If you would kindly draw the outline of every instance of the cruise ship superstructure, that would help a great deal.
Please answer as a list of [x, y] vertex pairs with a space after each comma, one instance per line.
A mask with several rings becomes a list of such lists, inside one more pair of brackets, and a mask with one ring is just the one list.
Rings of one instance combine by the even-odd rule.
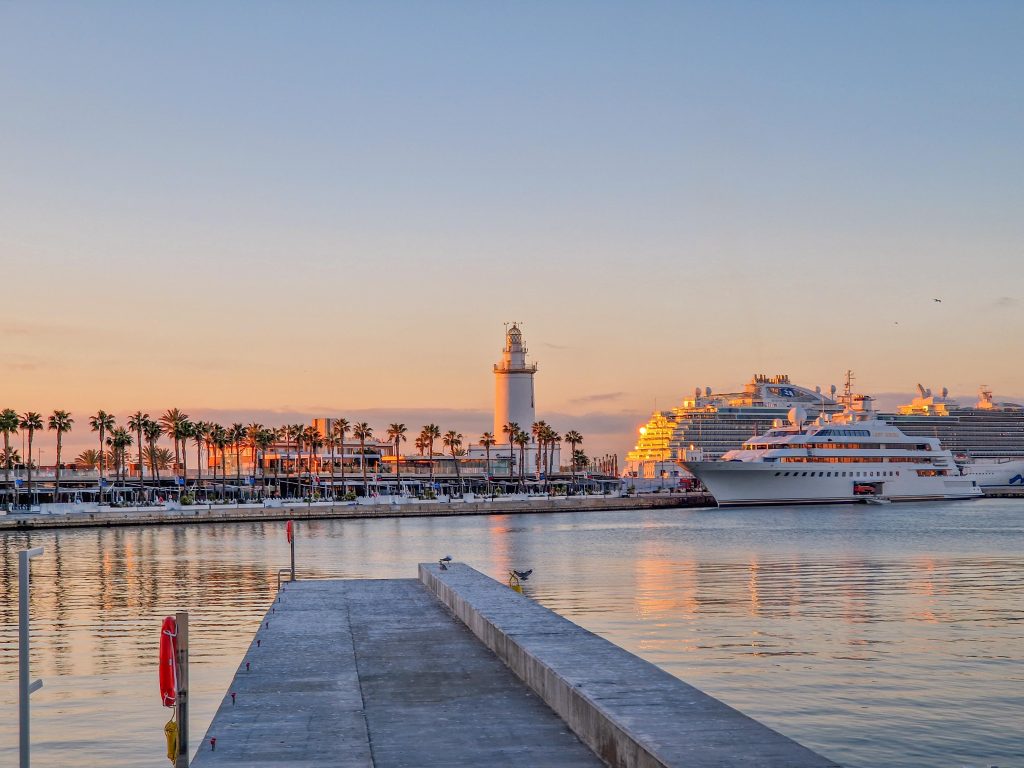
[[950, 397], [945, 387], [938, 396], [918, 383], [919, 396], [899, 407], [896, 414], [885, 415], [884, 419], [909, 435], [935, 437], [951, 451], [962, 468], [962, 472], [987, 488], [1003, 488], [1024, 487], [1024, 406], [1016, 403], [995, 401], [991, 390], [984, 385], [980, 387], [978, 401], [972, 406], [963, 406]]
[[683, 465], [703, 482], [721, 506], [761, 504], [823, 503], [866, 501], [876, 502], [974, 498], [983, 493], [975, 480], [961, 475], [950, 451], [943, 449], [937, 438], [908, 436], [873, 412], [870, 398], [857, 395], [841, 414], [824, 414], [809, 422], [802, 408], [792, 408], [786, 423], [780, 420], [765, 434], [748, 439], [739, 449], [726, 452], [718, 461], [683, 461]]
[[689, 459], [713, 459], [738, 446], [753, 435], [762, 434], [770, 428], [776, 419], [785, 418], [791, 408], [800, 407], [813, 416], [841, 412], [842, 406], [835, 398], [835, 386], [827, 396], [819, 389], [810, 389], [794, 384], [786, 374], [771, 376], [756, 373], [740, 393], [713, 393], [710, 388], [696, 389], [692, 397], [684, 398], [680, 405], [669, 410], [655, 411], [648, 423], [640, 428], [636, 445], [626, 458], [626, 474], [638, 478], [675, 477], [679, 475], [679, 462]]

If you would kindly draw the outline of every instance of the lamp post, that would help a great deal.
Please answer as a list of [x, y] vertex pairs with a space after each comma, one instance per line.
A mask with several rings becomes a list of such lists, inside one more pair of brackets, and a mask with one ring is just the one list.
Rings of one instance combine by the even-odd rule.
[[42, 687], [42, 680], [37, 680], [30, 683], [29, 654], [30, 633], [29, 628], [29, 598], [30, 560], [44, 553], [43, 547], [19, 551], [19, 742], [20, 768], [30, 768], [30, 719], [29, 698], [32, 693]]

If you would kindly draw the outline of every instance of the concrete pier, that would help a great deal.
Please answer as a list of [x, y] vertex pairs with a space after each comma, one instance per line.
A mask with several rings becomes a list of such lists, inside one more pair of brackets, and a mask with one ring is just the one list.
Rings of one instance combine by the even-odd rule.
[[468, 567], [420, 565], [420, 580], [325, 580], [288, 583], [255, 636], [192, 764], [200, 768], [228, 765], [319, 767], [336, 766], [611, 766], [712, 768], [743, 767], [832, 768], [834, 763]]

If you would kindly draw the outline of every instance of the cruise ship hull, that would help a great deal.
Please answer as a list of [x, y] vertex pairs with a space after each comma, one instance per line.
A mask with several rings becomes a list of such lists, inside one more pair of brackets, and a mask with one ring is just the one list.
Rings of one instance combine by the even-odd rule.
[[739, 461], [705, 461], [683, 463], [709, 490], [720, 506], [778, 504], [851, 503], [880, 498], [896, 501], [908, 501], [976, 498], [983, 493], [971, 477], [953, 476], [918, 476], [916, 472], [888, 463], [860, 463], [855, 477], [836, 470], [836, 464], [802, 463], [796, 471], [793, 465]]
[[1024, 488], [1024, 459], [1010, 459], [1006, 460], [990, 459], [980, 459], [963, 466], [963, 476], [976, 481], [981, 488], [1001, 489]]

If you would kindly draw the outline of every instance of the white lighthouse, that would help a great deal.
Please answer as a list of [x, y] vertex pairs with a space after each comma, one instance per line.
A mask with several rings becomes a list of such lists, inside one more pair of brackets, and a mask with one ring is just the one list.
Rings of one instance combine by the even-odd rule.
[[499, 442], [507, 441], [507, 436], [503, 431], [503, 427], [510, 422], [518, 423], [520, 429], [528, 434], [535, 418], [534, 376], [538, 365], [526, 363], [527, 348], [523, 346], [521, 332], [517, 324], [512, 324], [506, 331], [505, 345], [501, 361], [493, 366], [495, 381], [494, 435]]

